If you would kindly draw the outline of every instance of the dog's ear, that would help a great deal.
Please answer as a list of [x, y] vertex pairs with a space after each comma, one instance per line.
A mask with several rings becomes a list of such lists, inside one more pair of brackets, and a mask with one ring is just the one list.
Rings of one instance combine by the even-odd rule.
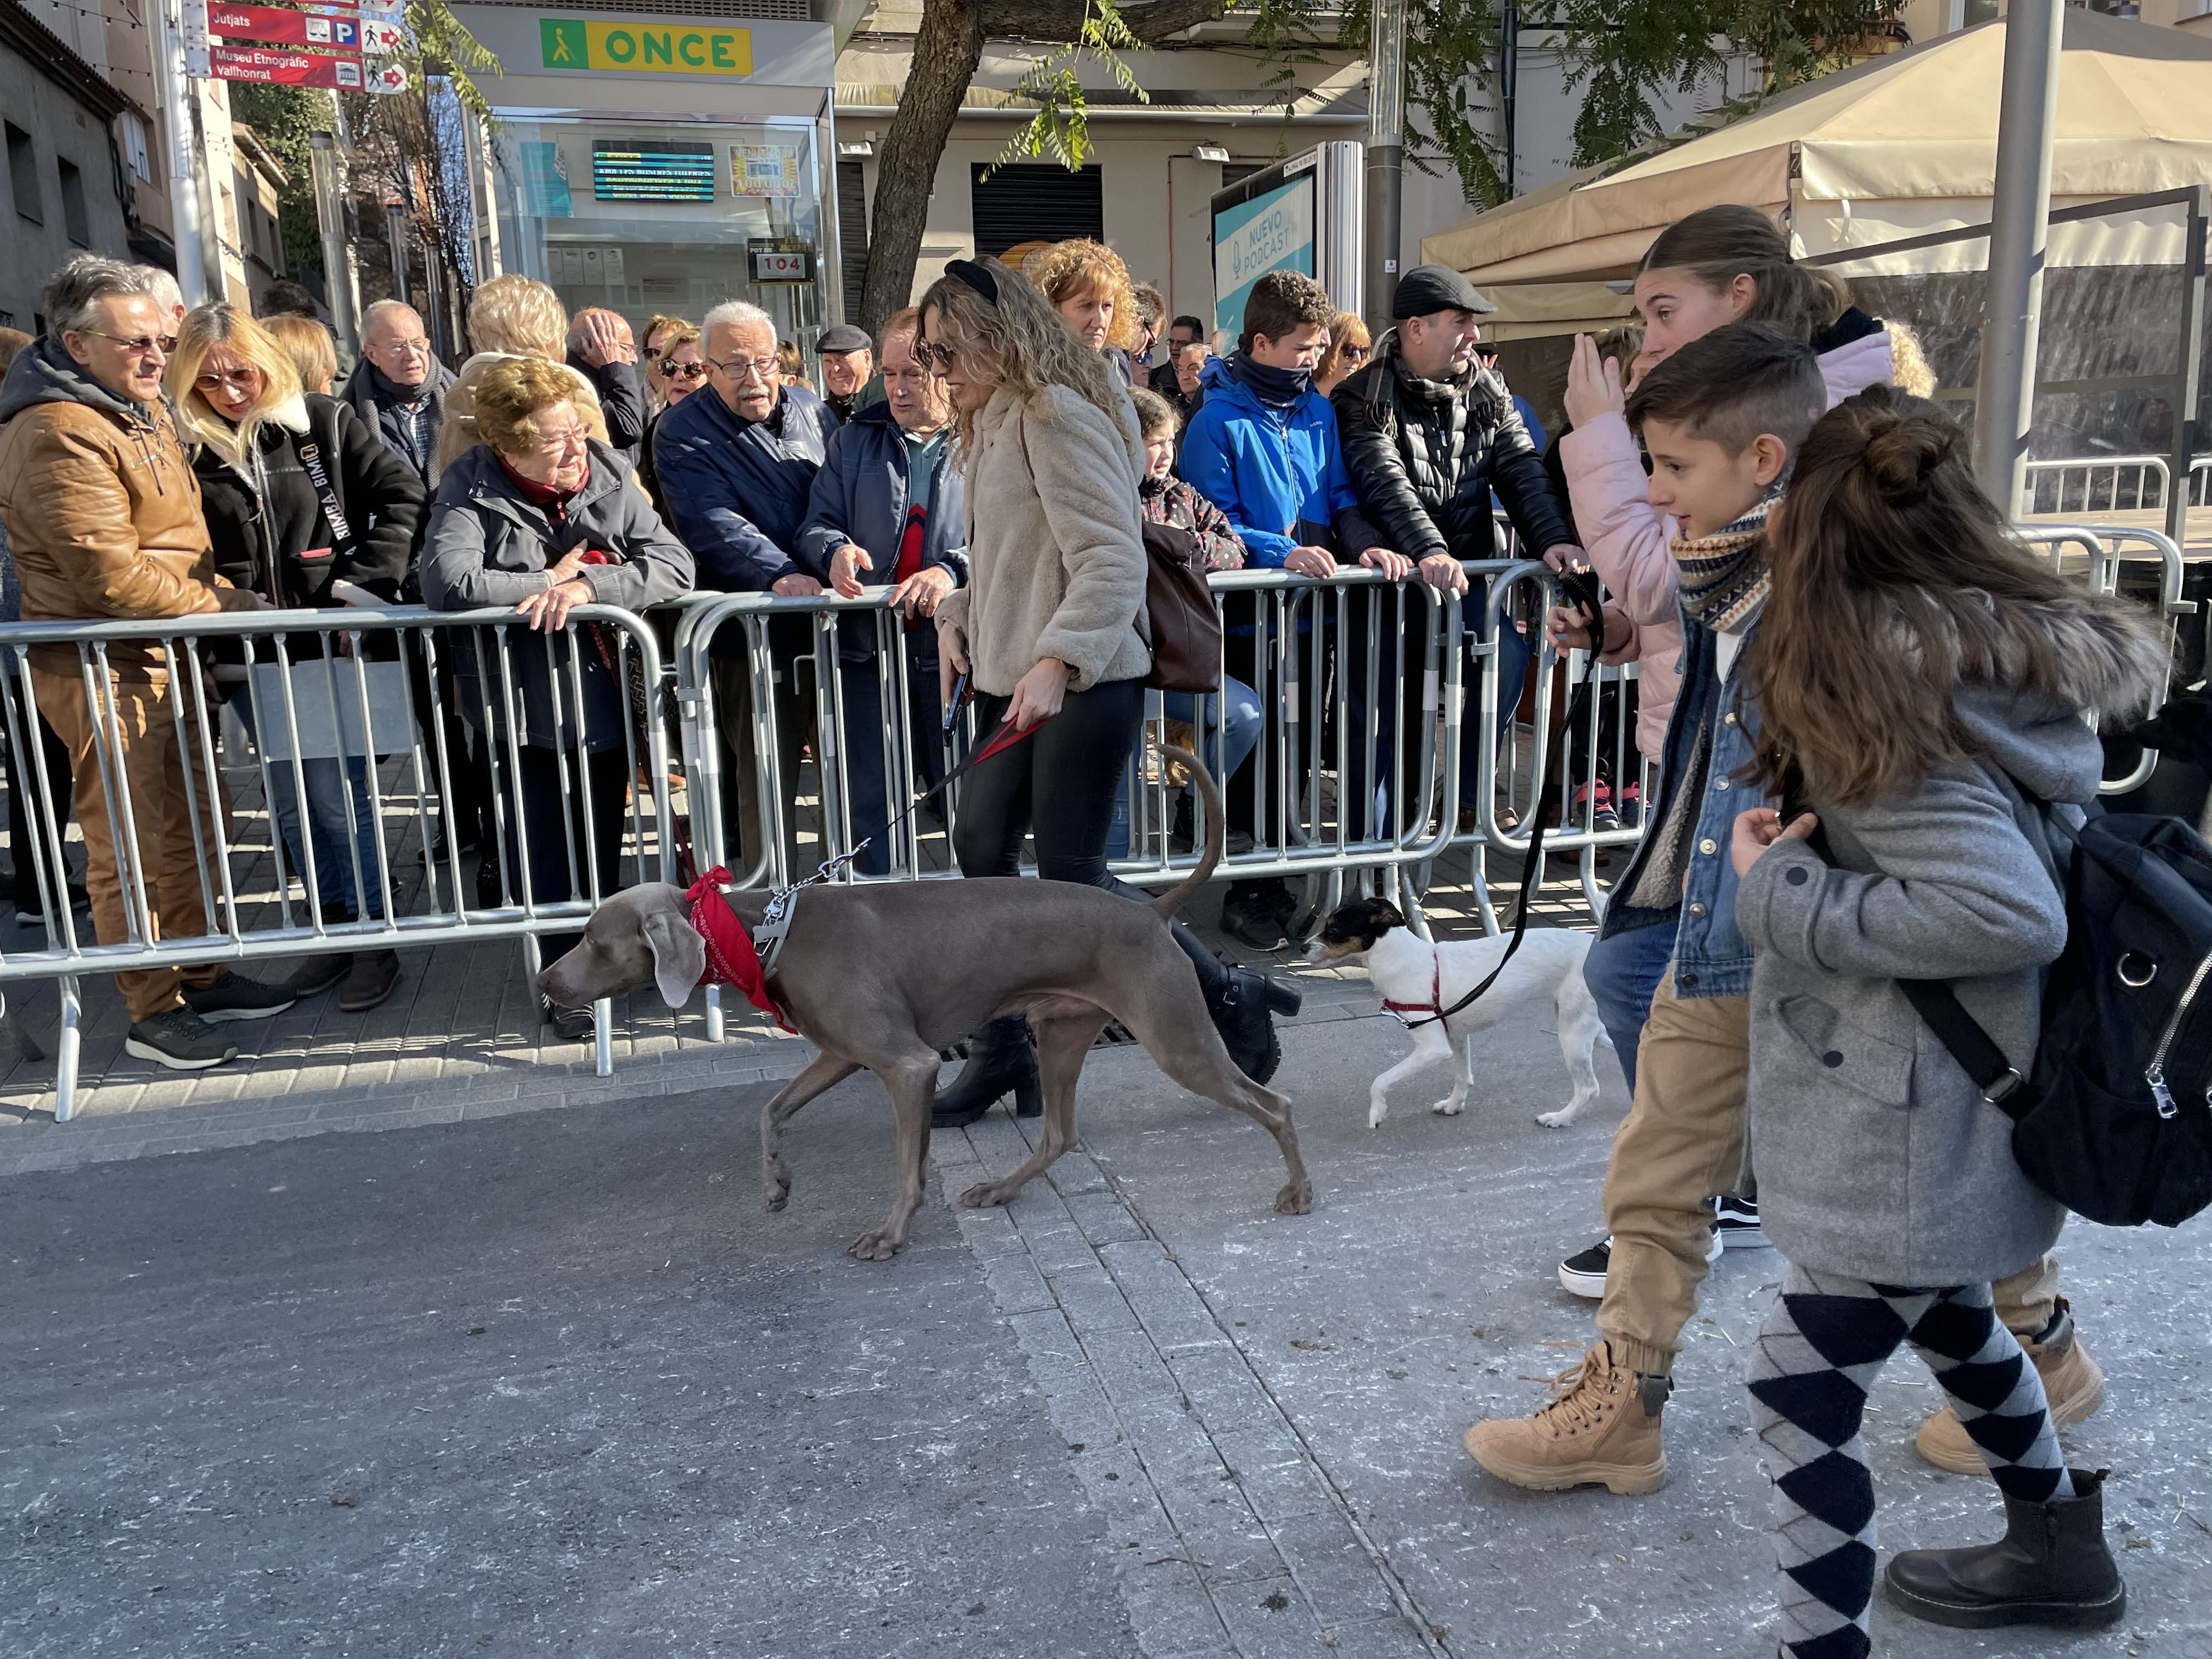
[[647, 913], [641, 927], [653, 958], [656, 985], [668, 1006], [674, 1010], [684, 1006], [706, 970], [705, 943], [681, 913], [662, 909]]
[[1399, 908], [1389, 902], [1378, 899], [1373, 902], [1373, 909], [1368, 920], [1376, 937], [1394, 927], [1402, 928], [1407, 926], [1407, 919]]

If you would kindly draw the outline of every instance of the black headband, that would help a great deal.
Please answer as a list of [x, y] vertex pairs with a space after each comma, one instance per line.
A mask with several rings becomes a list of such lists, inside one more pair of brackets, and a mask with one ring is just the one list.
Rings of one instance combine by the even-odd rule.
[[1000, 300], [998, 284], [989, 270], [975, 262], [964, 259], [956, 259], [947, 263], [944, 269], [945, 276], [957, 280], [995, 307]]

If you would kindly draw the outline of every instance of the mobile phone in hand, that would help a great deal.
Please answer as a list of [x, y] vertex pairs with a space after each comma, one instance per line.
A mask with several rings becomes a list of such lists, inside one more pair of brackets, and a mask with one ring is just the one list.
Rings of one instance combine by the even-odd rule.
[[957, 676], [951, 697], [943, 714], [943, 730], [948, 734], [953, 730], [962, 709], [968, 700], [970, 678], [966, 671]]
[[1602, 586], [1595, 572], [1584, 570], [1559, 573], [1559, 579], [1563, 604], [1570, 607], [1579, 606], [1585, 611], [1591, 619], [1585, 648], [1594, 651], [1601, 650], [1603, 637]]

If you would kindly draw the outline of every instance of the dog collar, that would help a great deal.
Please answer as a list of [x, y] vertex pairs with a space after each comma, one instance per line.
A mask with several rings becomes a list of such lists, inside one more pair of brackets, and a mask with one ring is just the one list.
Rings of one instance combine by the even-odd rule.
[[764, 967], [753, 939], [720, 890], [731, 878], [727, 868], [719, 866], [705, 873], [686, 890], [690, 923], [705, 946], [706, 968], [700, 982], [708, 986], [733, 986], [757, 1008], [770, 1015], [780, 1030], [796, 1034], [781, 1006], [767, 988], [768, 969]]

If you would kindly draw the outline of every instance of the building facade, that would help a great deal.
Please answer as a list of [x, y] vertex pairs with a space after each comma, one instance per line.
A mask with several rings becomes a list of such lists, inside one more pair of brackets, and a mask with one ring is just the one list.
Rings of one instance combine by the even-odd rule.
[[[130, 106], [105, 74], [105, 63], [88, 60], [79, 50], [76, 30], [66, 39], [18, 0], [0, 0], [0, 124], [6, 148], [4, 235], [0, 235], [0, 325], [36, 332], [45, 325], [37, 297], [48, 275], [72, 253], [82, 249], [122, 254], [127, 246], [126, 194], [115, 125]], [[89, 36], [104, 58], [105, 27]]]

